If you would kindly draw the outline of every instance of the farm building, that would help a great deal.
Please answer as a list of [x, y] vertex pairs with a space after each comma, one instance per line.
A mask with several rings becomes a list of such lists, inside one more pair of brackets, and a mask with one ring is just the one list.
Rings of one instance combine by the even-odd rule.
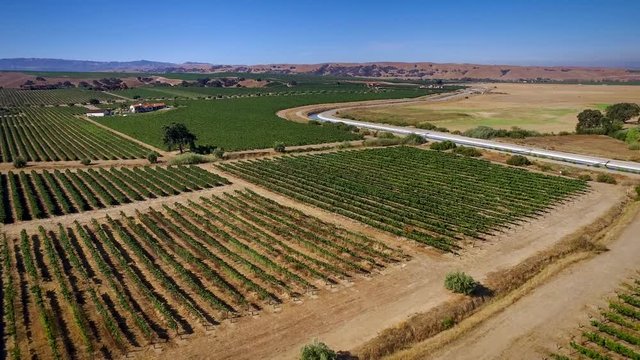
[[138, 104], [134, 104], [130, 106], [130, 112], [135, 113], [139, 113], [155, 111], [161, 109], [166, 108], [166, 104], [162, 103], [140, 103]]
[[91, 111], [86, 113], [86, 116], [91, 117], [102, 117], [106, 116], [111, 115], [111, 111], [109, 110], [104, 110], [100, 111]]

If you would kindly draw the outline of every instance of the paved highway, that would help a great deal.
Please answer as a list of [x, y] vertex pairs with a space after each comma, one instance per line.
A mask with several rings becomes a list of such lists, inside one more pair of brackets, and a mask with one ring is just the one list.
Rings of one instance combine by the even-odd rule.
[[337, 110], [335, 109], [316, 114], [310, 114], [309, 118], [314, 120], [338, 123], [343, 123], [369, 129], [381, 131], [386, 131], [399, 134], [407, 134], [415, 133], [429, 140], [442, 141], [449, 140], [459, 145], [495, 150], [530, 156], [545, 158], [576, 164], [594, 167], [605, 168], [611, 170], [629, 172], [640, 173], [640, 163], [603, 158], [577, 154], [542, 149], [481, 139], [477, 139], [453, 134], [420, 129], [409, 127], [396, 126], [341, 118], [335, 115]]

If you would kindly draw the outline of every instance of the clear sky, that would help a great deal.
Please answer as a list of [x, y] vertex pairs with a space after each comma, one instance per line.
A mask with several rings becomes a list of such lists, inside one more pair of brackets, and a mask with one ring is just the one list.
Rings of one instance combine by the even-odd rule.
[[414, 61], [554, 65], [596, 65], [640, 67], [640, 0], [504, 0], [411, 1], [343, 0], [256, 0], [208, 1], [186, 0], [126, 1], [112, 0], [4, 0], [0, 8], [0, 58], [21, 57], [39, 57], [93, 60], [150, 60], [176, 62], [194, 61], [221, 64], [300, 63], [385, 61]]

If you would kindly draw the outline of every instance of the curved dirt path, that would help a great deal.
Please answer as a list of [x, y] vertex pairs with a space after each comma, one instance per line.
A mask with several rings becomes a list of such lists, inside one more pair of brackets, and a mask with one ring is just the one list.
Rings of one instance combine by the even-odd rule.
[[449, 345], [434, 353], [425, 346], [422, 352], [417, 348], [406, 354], [399, 354], [393, 359], [457, 359], [461, 360], [494, 359], [545, 359], [551, 351], [558, 351], [558, 346], [567, 347], [572, 336], [580, 334], [579, 324], [588, 324], [590, 314], [598, 314], [597, 307], [606, 307], [606, 298], [614, 293], [621, 283], [637, 273], [640, 269], [640, 242], [637, 237], [640, 232], [640, 213], [636, 213], [631, 223], [623, 230], [618, 239], [608, 246], [609, 251], [570, 266], [546, 283], [540, 286], [496, 316], [492, 317]]
[[417, 103], [451, 101], [478, 93], [483, 93], [488, 88], [478, 87], [464, 89], [453, 92], [422, 96], [416, 98], [394, 99], [373, 100], [337, 103], [315, 104], [281, 110], [276, 113], [277, 116], [286, 120], [298, 122], [307, 122], [309, 119], [307, 114], [312, 113], [317, 113], [332, 110], [337, 111], [354, 108], [363, 108], [383, 106], [402, 103]]

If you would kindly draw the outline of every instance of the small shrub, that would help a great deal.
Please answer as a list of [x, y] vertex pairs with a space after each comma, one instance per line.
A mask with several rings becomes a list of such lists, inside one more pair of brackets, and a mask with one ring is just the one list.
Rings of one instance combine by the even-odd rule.
[[185, 154], [178, 155], [172, 158], [168, 161], [169, 165], [185, 165], [205, 163], [210, 162], [216, 159], [211, 155], [204, 155], [192, 153], [183, 153]]
[[394, 138], [390, 139], [386, 138], [375, 138], [371, 139], [367, 139], [363, 141], [363, 146], [387, 146], [398, 145], [402, 143], [402, 139], [400, 138]]
[[506, 162], [508, 165], [517, 166], [527, 166], [532, 164], [530, 160], [524, 156], [520, 155], [514, 155], [510, 157], [509, 157]]
[[447, 150], [456, 148], [457, 146], [454, 142], [447, 140], [443, 141], [434, 143], [430, 145], [430, 149], [438, 151], [445, 151]]
[[455, 293], [459, 293], [468, 295], [472, 293], [476, 288], [478, 284], [471, 276], [463, 272], [451, 272], [446, 275], [445, 282], [445, 288]]
[[13, 166], [16, 168], [23, 168], [27, 166], [27, 162], [26, 159], [20, 156], [17, 156], [13, 161]]
[[80, 162], [81, 164], [86, 166], [91, 164], [91, 159], [87, 158], [82, 158]]
[[156, 152], [151, 152], [147, 154], [146, 159], [150, 162], [148, 163], [154, 164], [158, 162], [158, 155], [160, 155]]
[[482, 154], [478, 149], [471, 147], [460, 146], [453, 149], [453, 153], [469, 157], [478, 157], [482, 156]]
[[351, 142], [347, 141], [345, 141], [341, 143], [336, 147], [339, 149], [344, 149], [351, 148], [352, 146]]
[[635, 186], [636, 198], [636, 200], [640, 200], [640, 185], [636, 185], [638, 186]]
[[582, 174], [578, 176], [579, 181], [580, 180], [587, 181], [591, 181], [593, 180], [591, 176], [588, 174]]
[[567, 131], [561, 131], [557, 134], [560, 136], [567, 136], [571, 134]]
[[611, 175], [602, 173], [597, 176], [596, 181], [609, 184], [615, 184], [617, 183], [616, 179]]
[[382, 131], [384, 132], [379, 132], [377, 133], [377, 137], [383, 139], [393, 139], [397, 137], [393, 134], [394, 133], [388, 132]]
[[404, 137], [402, 142], [403, 144], [414, 145], [419, 145], [423, 144], [427, 142], [425, 138], [417, 134], [413, 133], [409, 135], [405, 137]]
[[640, 143], [631, 143], [633, 144], [629, 144], [628, 147], [629, 150], [640, 150]]
[[417, 124], [417, 127], [421, 129], [429, 130], [433, 130], [437, 129], [437, 127], [429, 122], [421, 122]]
[[276, 142], [274, 145], [274, 150], [277, 152], [282, 153], [286, 152], [286, 145], [282, 142]]
[[221, 159], [223, 158], [225, 153], [224, 149], [220, 148], [217, 148], [212, 151], [212, 155], [216, 157], [217, 158]]
[[444, 329], [448, 329], [452, 328], [455, 324], [455, 320], [451, 317], [448, 317], [442, 320], [442, 326]]
[[316, 340], [311, 344], [305, 345], [302, 350], [300, 360], [333, 360], [337, 359], [337, 354], [325, 344]]

